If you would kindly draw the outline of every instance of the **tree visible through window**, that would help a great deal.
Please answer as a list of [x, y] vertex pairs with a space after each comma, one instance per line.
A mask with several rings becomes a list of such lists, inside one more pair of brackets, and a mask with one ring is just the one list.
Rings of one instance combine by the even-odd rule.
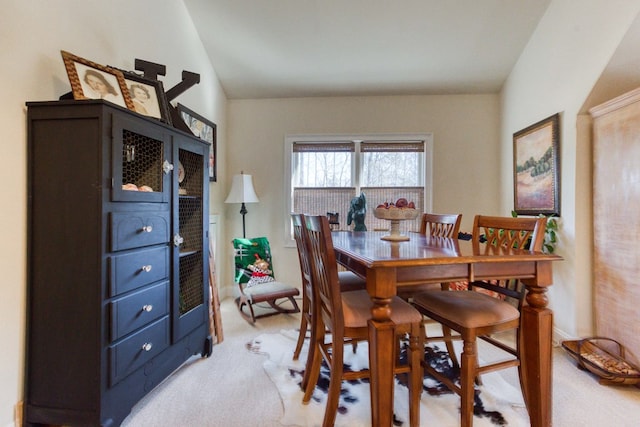
[[[335, 227], [344, 230], [354, 228], [346, 223], [351, 199], [364, 191], [367, 201], [367, 213], [365, 224], [368, 230], [385, 229], [389, 227], [388, 222], [374, 218], [372, 211], [379, 204], [386, 202], [393, 202], [401, 197], [414, 201], [417, 210], [425, 211], [425, 162], [426, 144], [424, 140], [361, 140], [323, 141], [292, 141], [290, 147], [291, 181], [291, 197], [290, 204], [292, 212], [319, 215], [325, 215], [330, 212], [338, 213], [339, 225]], [[419, 229], [419, 220], [402, 222], [403, 231]]]

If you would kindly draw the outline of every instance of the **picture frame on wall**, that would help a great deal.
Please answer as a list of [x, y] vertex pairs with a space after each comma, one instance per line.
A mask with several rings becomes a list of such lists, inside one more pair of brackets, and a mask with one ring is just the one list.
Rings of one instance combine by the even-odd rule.
[[176, 109], [180, 117], [195, 136], [210, 143], [209, 162], [209, 180], [215, 182], [217, 178], [216, 139], [216, 124], [210, 121], [182, 104], [178, 103]]
[[139, 113], [159, 120], [167, 124], [171, 124], [171, 117], [169, 109], [169, 105], [166, 98], [162, 82], [158, 80], [152, 80], [144, 77], [134, 72], [126, 71], [122, 71], [127, 89], [134, 107], [133, 110]]
[[67, 74], [71, 85], [73, 98], [77, 100], [88, 99], [102, 99], [113, 103], [122, 107], [134, 110], [134, 106], [125, 82], [123, 73], [117, 69], [102, 65], [62, 50], [61, 53]]
[[559, 135], [560, 115], [557, 113], [513, 134], [514, 156], [514, 211], [519, 215], [547, 215], [560, 216], [560, 170]]

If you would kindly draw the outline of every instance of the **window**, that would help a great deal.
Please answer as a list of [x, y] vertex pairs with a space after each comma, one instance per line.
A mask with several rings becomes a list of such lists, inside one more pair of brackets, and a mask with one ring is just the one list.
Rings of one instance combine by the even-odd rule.
[[[396, 201], [400, 196], [413, 201], [419, 211], [431, 210], [431, 188], [425, 184], [431, 181], [432, 135], [424, 135], [318, 136], [288, 136], [285, 140], [286, 166], [291, 178], [286, 182], [287, 211], [319, 215], [337, 213], [338, 224], [334, 224], [335, 229], [351, 229], [353, 225], [347, 225], [347, 216], [352, 198], [364, 192], [367, 199], [367, 213], [365, 224], [368, 230], [387, 229], [390, 224], [374, 217], [372, 211], [378, 204]], [[403, 230], [418, 230], [420, 222], [416, 221], [406, 221], [401, 224]], [[285, 229], [288, 244], [293, 244], [290, 223], [288, 217]]]

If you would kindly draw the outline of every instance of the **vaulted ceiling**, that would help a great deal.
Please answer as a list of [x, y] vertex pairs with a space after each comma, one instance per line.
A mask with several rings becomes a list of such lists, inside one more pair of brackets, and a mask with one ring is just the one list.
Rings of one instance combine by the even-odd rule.
[[493, 93], [498, 92], [547, 8], [550, 0], [397, 0], [184, 0], [228, 98], [232, 99], [326, 96], [426, 94]]

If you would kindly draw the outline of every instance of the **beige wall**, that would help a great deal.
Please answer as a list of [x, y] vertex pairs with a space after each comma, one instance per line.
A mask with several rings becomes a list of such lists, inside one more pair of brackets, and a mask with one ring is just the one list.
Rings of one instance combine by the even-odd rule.
[[[201, 73], [201, 83], [183, 94], [177, 100], [220, 124], [221, 146], [220, 155], [224, 157], [226, 100], [211, 64], [203, 49], [182, 2], [170, 0], [105, 1], [89, 0], [2, 0], [2, 14], [0, 18], [0, 79], [3, 83], [3, 101], [0, 105], [2, 132], [0, 143], [0, 158], [4, 167], [0, 169], [0, 191], [3, 243], [0, 247], [0, 293], [0, 341], [4, 349], [0, 354], [0, 427], [13, 425], [14, 405], [22, 399], [24, 354], [26, 267], [26, 101], [54, 100], [70, 89], [60, 54], [61, 48], [96, 62], [133, 70], [135, 57], [167, 65], [167, 75], [163, 79], [166, 90], [181, 80], [182, 69]], [[225, 187], [223, 182], [211, 187], [211, 201], [217, 205], [222, 196], [219, 188]], [[224, 181], [225, 171], [223, 166], [219, 174]]]
[[[299, 284], [300, 274], [295, 249], [284, 247], [284, 218], [289, 215], [284, 202], [284, 181], [289, 176], [284, 169], [284, 139], [287, 134], [423, 133], [432, 132], [434, 136], [433, 176], [434, 180], [433, 210], [439, 212], [459, 212], [463, 214], [463, 230], [469, 230], [475, 213], [496, 214], [508, 214], [510, 210], [500, 211], [497, 207], [499, 196], [499, 170], [495, 160], [499, 158], [499, 116], [497, 95], [454, 95], [442, 96], [359, 97], [249, 100], [233, 100], [229, 102], [229, 119], [227, 169], [230, 174], [243, 172], [252, 174], [260, 203], [247, 205], [247, 236], [266, 235], [272, 243], [276, 276], [281, 280]], [[238, 205], [229, 205], [225, 211], [229, 224], [227, 241], [242, 232]], [[228, 250], [227, 263], [232, 264], [232, 252]], [[233, 282], [229, 275], [224, 282], [227, 286]]]
[[565, 258], [554, 267], [554, 285], [549, 289], [550, 306], [554, 311], [557, 338], [585, 336], [593, 334], [592, 301], [591, 226], [591, 150], [588, 124], [578, 116], [585, 101], [640, 9], [640, 3], [623, 0], [604, 1], [600, 0], [583, 0], [578, 9], [574, 0], [553, 0], [503, 88], [501, 109], [502, 113], [501, 137], [502, 143], [502, 205], [505, 209], [513, 204], [512, 165], [512, 134], [517, 131], [557, 112], [561, 112], [561, 198], [562, 218], [560, 224], [560, 243], [556, 252]]

